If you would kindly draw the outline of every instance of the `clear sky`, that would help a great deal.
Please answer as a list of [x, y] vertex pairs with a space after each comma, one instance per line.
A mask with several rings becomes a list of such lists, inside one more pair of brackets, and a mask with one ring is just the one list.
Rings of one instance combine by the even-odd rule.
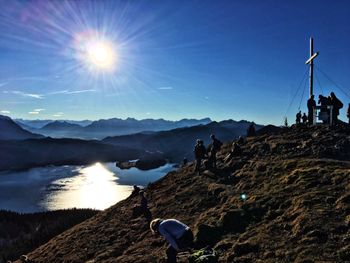
[[179, 119], [209, 117], [215, 120], [232, 119], [246, 119], [261, 123], [282, 124], [285, 114], [292, 123], [299, 106], [304, 112], [308, 91], [307, 83], [303, 79], [308, 68], [305, 63], [309, 56], [309, 37], [314, 36], [315, 51], [321, 51], [315, 62], [315, 94], [327, 95], [333, 90], [344, 103], [341, 118], [345, 119], [344, 113], [350, 100], [350, 52], [350, 0], [284, 0], [233, 0], [221, 1], [195, 0], [109, 1], [105, 0], [93, 1], [14, 1], [0, 0], [0, 112], [14, 118], [37, 119], [93, 119], [119, 117]]

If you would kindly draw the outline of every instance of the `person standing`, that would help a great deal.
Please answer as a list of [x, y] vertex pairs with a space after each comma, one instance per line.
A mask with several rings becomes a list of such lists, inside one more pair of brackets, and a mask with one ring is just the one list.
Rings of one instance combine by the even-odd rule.
[[200, 173], [201, 163], [202, 165], [202, 160], [205, 159], [206, 155], [206, 149], [204, 145], [202, 140], [198, 139], [197, 140], [194, 150], [195, 160], [195, 168], [194, 172], [199, 174]]
[[247, 137], [254, 137], [256, 134], [255, 125], [253, 121], [249, 126], [247, 130]]
[[332, 114], [333, 124], [337, 124], [338, 122], [338, 117], [340, 109], [343, 107], [343, 103], [335, 96], [334, 92], [331, 92], [329, 97], [330, 103], [333, 107]]
[[300, 110], [296, 115], [296, 123], [298, 126], [301, 122], [302, 115]]
[[302, 119], [302, 123], [305, 124], [307, 123], [308, 118], [306, 114], [307, 113], [303, 113]]
[[[330, 112], [328, 108], [328, 107], [330, 104], [330, 102], [328, 98], [320, 94], [318, 98], [318, 103], [321, 107], [320, 112], [320, 114], [323, 118], [323, 123], [329, 123], [330, 115], [329, 117]], [[328, 114], [328, 117], [329, 118], [325, 119], [324, 115]]]
[[222, 142], [216, 138], [214, 134], [213, 133], [210, 137], [212, 140], [212, 144], [210, 150], [210, 158], [212, 165], [213, 168], [216, 168], [216, 155], [217, 153], [220, 149], [222, 145]]
[[193, 246], [193, 242], [194, 238], [191, 229], [185, 224], [175, 219], [162, 219], [158, 218], [151, 221], [150, 226], [152, 233], [161, 235], [165, 238], [169, 245], [166, 251], [167, 257], [167, 263], [176, 263], [177, 261], [176, 257], [178, 252], [188, 249], [191, 249]]
[[350, 102], [348, 105], [347, 112], [348, 122], [350, 125]]
[[312, 125], [313, 123], [313, 118], [314, 112], [316, 105], [316, 101], [314, 99], [314, 95], [310, 95], [312, 96], [308, 99], [307, 103], [308, 113], [308, 121], [309, 125]]

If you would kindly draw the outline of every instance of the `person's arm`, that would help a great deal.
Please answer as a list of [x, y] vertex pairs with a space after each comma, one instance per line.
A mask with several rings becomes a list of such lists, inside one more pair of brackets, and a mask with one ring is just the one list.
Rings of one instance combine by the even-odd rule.
[[170, 243], [172, 247], [178, 251], [179, 249], [179, 248], [176, 241], [171, 234], [167, 231], [161, 226], [159, 226], [158, 230], [161, 235]]

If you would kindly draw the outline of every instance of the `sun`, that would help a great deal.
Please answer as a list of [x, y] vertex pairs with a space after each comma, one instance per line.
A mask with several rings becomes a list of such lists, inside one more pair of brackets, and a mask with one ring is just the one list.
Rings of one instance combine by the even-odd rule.
[[86, 50], [86, 58], [88, 63], [98, 68], [105, 70], [111, 70], [114, 68], [116, 61], [116, 55], [112, 45], [109, 42], [105, 41], [100, 41], [96, 40], [98, 41], [92, 41], [89, 43], [87, 43]]
[[75, 56], [80, 62], [83, 67], [93, 72], [113, 72], [115, 71], [118, 60], [116, 44], [105, 37], [101, 37], [96, 33], [87, 32], [76, 36], [73, 46], [75, 51]]

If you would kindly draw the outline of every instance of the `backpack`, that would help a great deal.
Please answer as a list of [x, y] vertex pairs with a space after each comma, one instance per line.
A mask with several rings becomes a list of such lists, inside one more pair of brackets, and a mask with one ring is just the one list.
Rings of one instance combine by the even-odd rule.
[[204, 158], [206, 153], [206, 150], [204, 146], [202, 145], [196, 145], [195, 148], [194, 153], [196, 158]]
[[188, 257], [189, 263], [218, 263], [218, 256], [215, 250], [211, 248], [206, 247], [199, 250], [194, 251], [189, 257], [189, 259]]
[[216, 139], [213, 141], [213, 146], [212, 146], [214, 151], [218, 151], [222, 148], [221, 147], [223, 144], [220, 140]]

